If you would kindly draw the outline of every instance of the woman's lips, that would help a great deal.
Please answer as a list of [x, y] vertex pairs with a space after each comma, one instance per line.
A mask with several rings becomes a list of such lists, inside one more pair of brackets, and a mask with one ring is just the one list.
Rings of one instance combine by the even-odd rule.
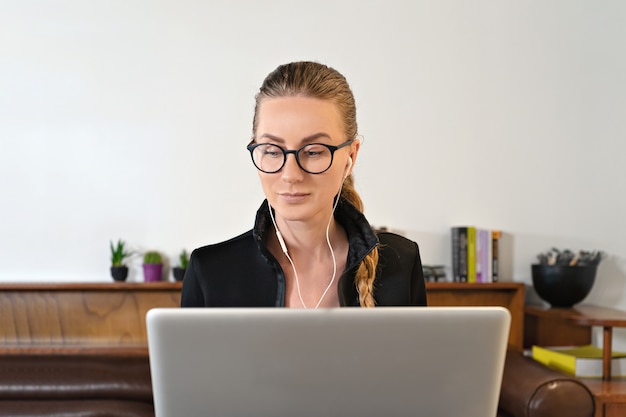
[[307, 198], [309, 194], [305, 193], [279, 193], [279, 197], [284, 201], [290, 203], [296, 203], [301, 202]]

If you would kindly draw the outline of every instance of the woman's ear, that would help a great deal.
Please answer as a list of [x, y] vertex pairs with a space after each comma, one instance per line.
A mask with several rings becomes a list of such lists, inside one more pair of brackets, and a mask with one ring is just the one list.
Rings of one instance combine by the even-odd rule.
[[349, 161], [349, 167], [347, 167], [348, 176], [349, 175], [353, 166], [356, 161], [357, 156], [360, 149], [361, 143], [361, 138], [357, 137], [352, 144], [350, 148]]
[[351, 155], [349, 156], [343, 178], [344, 180], [349, 176], [351, 172], [351, 168], [353, 164]]

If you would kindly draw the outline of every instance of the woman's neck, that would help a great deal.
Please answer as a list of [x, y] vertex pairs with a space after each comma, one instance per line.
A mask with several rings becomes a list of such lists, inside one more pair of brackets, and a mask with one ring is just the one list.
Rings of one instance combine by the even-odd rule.
[[291, 221], [286, 221], [277, 217], [276, 224], [282, 236], [290, 254], [296, 255], [305, 253], [311, 259], [327, 259], [329, 252], [327, 237], [327, 229], [328, 231], [328, 238], [332, 244], [338, 240], [341, 233], [340, 229], [334, 218], [324, 221], [313, 222]]
[[285, 306], [292, 307], [318, 308], [318, 306], [329, 307], [335, 307], [339, 305], [338, 296], [336, 289], [338, 278], [344, 271], [348, 252], [348, 241], [344, 229], [332, 218], [323, 222], [301, 222], [287, 221], [278, 217], [276, 225], [288, 253], [283, 253], [278, 235], [271, 238], [268, 242], [269, 249], [279, 261], [285, 277]]

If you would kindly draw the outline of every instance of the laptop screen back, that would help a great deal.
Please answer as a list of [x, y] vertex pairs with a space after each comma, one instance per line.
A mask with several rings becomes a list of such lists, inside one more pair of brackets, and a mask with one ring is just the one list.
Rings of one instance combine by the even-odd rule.
[[152, 309], [146, 317], [156, 417], [202, 416], [221, 417], [272, 417], [367, 416], [494, 417], [496, 413], [510, 322], [509, 310], [498, 307], [401, 307], [372, 309], [348, 308], [310, 310], [290, 309]]

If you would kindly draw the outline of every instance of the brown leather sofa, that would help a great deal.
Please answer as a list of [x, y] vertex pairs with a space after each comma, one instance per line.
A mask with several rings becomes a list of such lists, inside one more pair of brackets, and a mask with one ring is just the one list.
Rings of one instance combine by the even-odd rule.
[[595, 405], [593, 395], [587, 387], [580, 381], [548, 368], [530, 358], [524, 356], [519, 352], [509, 351], [506, 358], [500, 395], [498, 417], [594, 417]]
[[154, 417], [149, 364], [148, 358], [144, 355], [125, 356], [102, 354], [29, 354], [0, 354], [0, 416], [24, 417]]
[[[108, 354], [30, 354], [0, 355], [0, 416], [29, 417], [154, 417], [148, 357], [144, 355], [123, 356]], [[592, 395], [583, 383], [551, 370], [516, 352], [510, 351], [507, 355], [500, 398], [498, 417], [592, 417], [594, 413], [594, 403]]]

